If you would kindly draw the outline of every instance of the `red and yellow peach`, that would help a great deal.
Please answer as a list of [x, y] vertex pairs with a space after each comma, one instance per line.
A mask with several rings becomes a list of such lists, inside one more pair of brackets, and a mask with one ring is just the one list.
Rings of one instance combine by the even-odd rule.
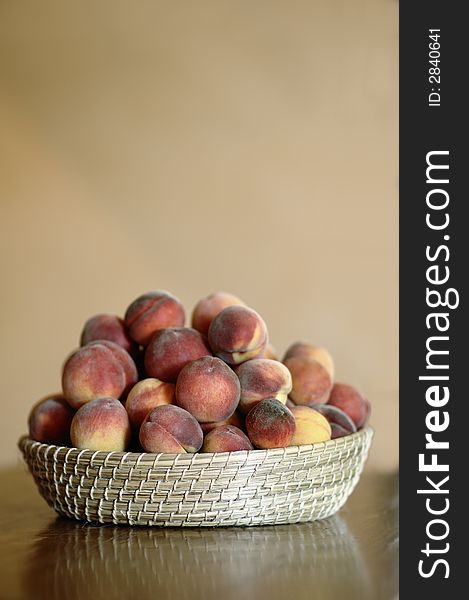
[[229, 364], [236, 365], [260, 355], [265, 349], [268, 342], [268, 335], [265, 323], [260, 315], [255, 311], [245, 306], [230, 306], [221, 311], [213, 320], [209, 328], [208, 337], [210, 346], [214, 354]]
[[211, 353], [202, 335], [194, 329], [190, 328], [166, 328], [156, 332], [146, 349], [144, 362], [146, 371], [148, 376], [156, 378], [166, 382], [176, 382], [180, 372], [185, 365], [204, 356], [210, 356]]
[[126, 411], [121, 402], [113, 398], [104, 397], [92, 400], [81, 406], [73, 418], [70, 431], [71, 441], [76, 448], [84, 448], [95, 451], [125, 451], [130, 441], [131, 431], [129, 419]]
[[176, 404], [190, 412], [199, 422], [205, 423], [221, 421], [229, 418], [234, 412], [238, 404], [240, 396], [240, 384], [237, 376], [223, 361], [216, 357], [205, 356], [187, 364], [181, 371], [178, 377], [176, 385]]
[[332, 380], [334, 379], [334, 362], [332, 357], [328, 350], [322, 347], [304, 342], [296, 342], [288, 348], [283, 360], [285, 362], [287, 358], [300, 357], [316, 360], [324, 366], [328, 371]]
[[120, 346], [130, 354], [133, 355], [137, 350], [137, 345], [129, 336], [123, 320], [116, 315], [108, 314], [99, 314], [87, 320], [82, 331], [79, 345], [83, 346], [91, 342], [101, 340], [105, 340], [113, 342]]
[[33, 407], [30, 412], [28, 421], [30, 438], [36, 441], [43, 443], [68, 446], [70, 443], [70, 427], [75, 412], [66, 401], [61, 394], [55, 394], [46, 397], [38, 401]]
[[328, 401], [328, 405], [337, 407], [348, 415], [358, 429], [362, 428], [368, 420], [371, 408], [369, 401], [365, 399], [361, 393], [351, 385], [340, 383], [336, 383], [333, 387]]
[[328, 400], [332, 387], [332, 380], [328, 371], [322, 364], [315, 360], [299, 356], [287, 358], [284, 362], [285, 366], [289, 369], [292, 377], [292, 389], [289, 396], [292, 401], [298, 405], [305, 405], [314, 406], [318, 404], [324, 403]]
[[252, 443], [257, 448], [264, 449], [285, 447], [289, 446], [294, 435], [296, 426], [294, 417], [291, 411], [280, 401], [272, 398], [273, 399], [265, 399], [256, 404], [249, 413], [246, 418], [246, 427], [248, 436]]
[[138, 382], [131, 390], [128, 395], [125, 403], [125, 407], [129, 416], [130, 422], [134, 431], [138, 431], [141, 425], [149, 412], [157, 406], [174, 403], [175, 393], [175, 388], [174, 384], [166, 383], [154, 378], [147, 378]]
[[235, 295], [225, 292], [216, 292], [199, 301], [194, 308], [192, 315], [192, 327], [197, 330], [202, 334], [206, 336], [212, 321], [222, 310], [230, 306], [239, 305], [244, 305], [244, 302]]
[[164, 328], [181, 327], [184, 325], [185, 317], [184, 309], [180, 301], [171, 294], [165, 291], [158, 290], [158, 291], [149, 292], [140, 296], [130, 304], [125, 314], [125, 323], [131, 338], [139, 344], [146, 346], [155, 332]]
[[276, 350], [272, 344], [268, 343], [265, 348], [263, 352], [259, 355], [259, 358], [264, 358], [279, 361], [278, 356]]
[[159, 453], [194, 453], [201, 449], [203, 441], [203, 432], [198, 422], [190, 413], [178, 406], [172, 405], [162, 405], [153, 409], [147, 416], [142, 424], [139, 437], [141, 445], [146, 452]]
[[269, 359], [260, 358], [250, 360], [242, 363], [237, 369], [237, 373], [240, 383], [241, 391], [239, 408], [242, 413], [246, 414], [260, 401], [267, 398], [275, 398], [285, 404], [288, 396], [292, 388], [292, 378], [289, 370], [281, 363], [277, 361]]
[[253, 448], [251, 441], [249, 439], [241, 430], [234, 426], [230, 425], [223, 425], [212, 430], [205, 436], [201, 452], [230, 452], [246, 450], [252, 450]]
[[119, 398], [125, 395], [136, 382], [138, 378], [137, 370], [131, 357], [123, 348], [112, 342], [101, 340], [89, 344], [78, 349], [68, 358], [63, 368], [62, 382], [64, 397], [71, 406], [77, 409], [85, 403], [100, 397], [107, 397]]
[[315, 410], [307, 406], [295, 406], [291, 411], [295, 419], [296, 427], [295, 432], [289, 445], [298, 445], [313, 444], [327, 441], [331, 439], [331, 427], [327, 419], [321, 414]]
[[322, 404], [315, 407], [316, 410], [325, 416], [331, 426], [331, 438], [334, 439], [339, 437], [343, 437], [357, 431], [356, 426], [350, 417], [343, 411], [337, 407], [329, 404]]

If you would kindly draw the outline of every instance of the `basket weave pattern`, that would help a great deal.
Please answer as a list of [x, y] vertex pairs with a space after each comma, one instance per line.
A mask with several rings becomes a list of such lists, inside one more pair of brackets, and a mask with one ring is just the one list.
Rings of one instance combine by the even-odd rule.
[[42, 496], [61, 515], [90, 522], [154, 526], [221, 526], [283, 524], [309, 521], [328, 517], [341, 508], [354, 488], [362, 471], [374, 432], [368, 427], [357, 433], [324, 443], [267, 450], [244, 451], [231, 453], [167, 454], [100, 452], [42, 444], [25, 437], [20, 438], [19, 446]]

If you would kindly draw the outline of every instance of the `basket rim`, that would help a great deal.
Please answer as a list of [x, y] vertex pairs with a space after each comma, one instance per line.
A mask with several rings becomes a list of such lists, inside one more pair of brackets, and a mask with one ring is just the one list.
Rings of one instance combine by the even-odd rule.
[[38, 442], [30, 438], [28, 434], [23, 434], [18, 441], [18, 447], [23, 453], [27, 447], [38, 449], [45, 448], [49, 454], [50, 451], [56, 453], [63, 450], [68, 453], [72, 452], [77, 453], [103, 457], [112, 455], [115, 458], [125, 458], [138, 460], [144, 456], [151, 460], [164, 458], [173, 460], [182, 456], [193, 458], [199, 456], [209, 459], [214, 457], [247, 455], [260, 457], [267, 456], [295, 454], [322, 449], [337, 449], [346, 445], [350, 445], [358, 441], [362, 438], [374, 437], [374, 430], [370, 425], [366, 425], [365, 427], [349, 435], [318, 443], [267, 449], [242, 450], [229, 452], [221, 452], [201, 453], [201, 452], [181, 454], [169, 453], [157, 453], [122, 451], [96, 451], [89, 449], [82, 449], [70, 446], [63, 446]]

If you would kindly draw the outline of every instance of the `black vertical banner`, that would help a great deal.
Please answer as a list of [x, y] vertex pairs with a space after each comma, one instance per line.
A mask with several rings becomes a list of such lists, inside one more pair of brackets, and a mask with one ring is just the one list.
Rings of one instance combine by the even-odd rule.
[[463, 184], [468, 171], [465, 139], [469, 132], [464, 89], [468, 89], [467, 60], [469, 53], [467, 25], [462, 13], [467, 7], [462, 2], [416, 0], [400, 4], [400, 479], [400, 598], [451, 599], [467, 596], [467, 542], [469, 515], [469, 427], [467, 406], [469, 402], [469, 356], [467, 339], [469, 330], [466, 308], [469, 249], [468, 193]]

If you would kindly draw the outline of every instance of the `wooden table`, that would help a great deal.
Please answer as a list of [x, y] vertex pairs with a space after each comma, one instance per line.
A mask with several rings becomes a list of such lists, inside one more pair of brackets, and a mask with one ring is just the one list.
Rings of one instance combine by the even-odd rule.
[[24, 468], [0, 470], [0, 598], [28, 600], [144, 599], [264, 600], [288, 599], [295, 600], [385, 600], [397, 597], [398, 534], [397, 513], [397, 475], [365, 472], [356, 490], [340, 513], [326, 520], [307, 524], [247, 528], [183, 529], [134, 528], [119, 526], [93, 526], [57, 517], [40, 497], [31, 478]]

